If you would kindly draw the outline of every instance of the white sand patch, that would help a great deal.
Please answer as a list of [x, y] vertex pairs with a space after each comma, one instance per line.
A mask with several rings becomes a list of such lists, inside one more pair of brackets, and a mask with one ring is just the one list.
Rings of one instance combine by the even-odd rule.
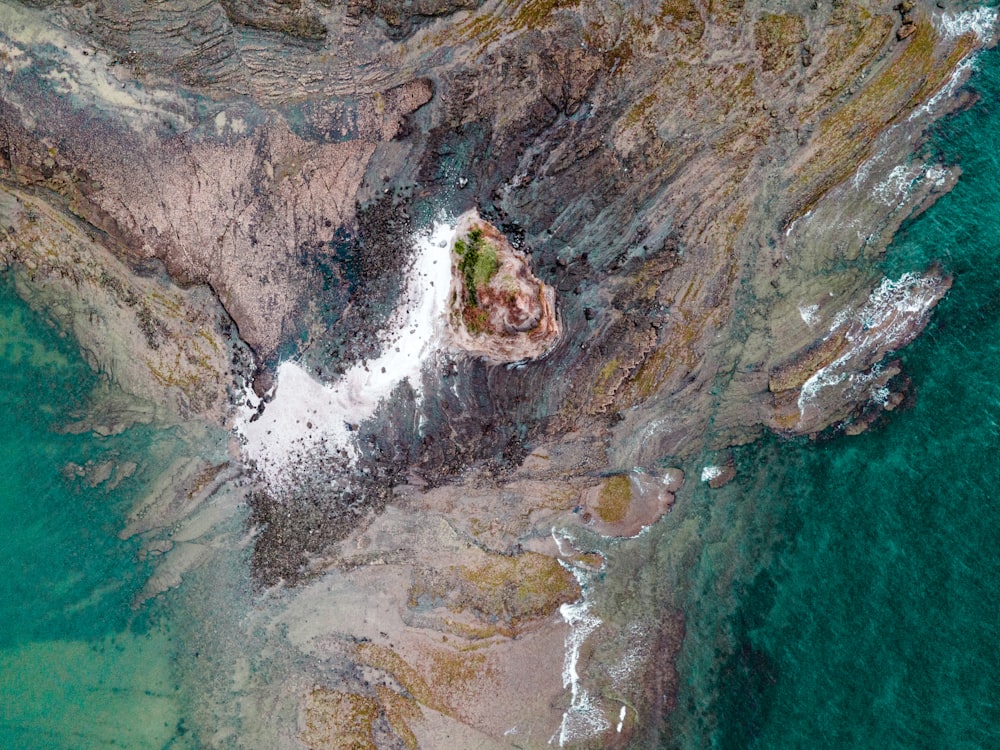
[[0, 64], [2, 64], [4, 72], [10, 74], [18, 72], [25, 69], [31, 65], [32, 61], [31, 57], [25, 54], [24, 50], [14, 45], [5, 43], [0, 40]]
[[243, 458], [255, 463], [258, 470], [267, 481], [278, 486], [298, 455], [319, 450], [326, 456], [339, 455], [349, 464], [357, 459], [356, 426], [374, 414], [380, 402], [405, 380], [419, 393], [422, 369], [438, 350], [443, 336], [451, 278], [450, 245], [454, 237], [454, 225], [448, 221], [438, 221], [429, 232], [414, 238], [415, 251], [401, 303], [381, 336], [382, 352], [378, 358], [353, 365], [336, 383], [324, 384], [315, 379], [300, 365], [291, 361], [282, 362], [277, 371], [274, 397], [257, 421], [251, 421], [257, 401], [251, 391], [247, 395], [249, 404], [238, 417], [236, 428], [243, 441]]
[[247, 131], [246, 123], [242, 118], [234, 117], [229, 117], [225, 111], [219, 111], [214, 118], [214, 123], [215, 131], [218, 136], [222, 136], [228, 133], [236, 135], [244, 135]]
[[801, 318], [808, 326], [812, 327], [818, 322], [819, 318], [818, 314], [819, 310], [819, 305], [817, 304], [806, 305], [802, 304], [797, 308]]

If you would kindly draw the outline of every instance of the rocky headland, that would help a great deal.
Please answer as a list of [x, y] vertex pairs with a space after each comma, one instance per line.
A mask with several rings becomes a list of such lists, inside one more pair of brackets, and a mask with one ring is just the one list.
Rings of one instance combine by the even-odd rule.
[[[663, 573], [642, 566], [699, 475], [714, 487], [733, 477], [724, 451], [770, 431], [788, 437], [857, 433], [903, 401], [907, 380], [893, 353], [919, 335], [951, 281], [938, 267], [885, 279], [876, 265], [901, 223], [947, 192], [959, 174], [923, 148], [932, 123], [970, 101], [962, 86], [976, 51], [994, 43], [996, 12], [957, 4], [864, 1], [835, 3], [673, 0], [627, 6], [598, 0], [198, 2], [85, 4], [2, 0], [0, 4], [0, 261], [24, 298], [74, 337], [109, 388], [73, 429], [113, 430], [130, 421], [232, 429], [230, 445], [174, 460], [122, 534], [143, 534], [145, 554], [164, 560], [145, 595], [175, 587], [225, 550], [249, 546], [255, 587], [238, 614], [214, 606], [207, 588], [198, 651], [212, 654], [212, 670], [190, 658], [198, 735], [211, 747], [650, 747], [673, 706], [684, 621]], [[699, 536], [680, 525], [673, 558], [679, 570]], [[627, 580], [646, 593], [625, 596], [608, 582]]]

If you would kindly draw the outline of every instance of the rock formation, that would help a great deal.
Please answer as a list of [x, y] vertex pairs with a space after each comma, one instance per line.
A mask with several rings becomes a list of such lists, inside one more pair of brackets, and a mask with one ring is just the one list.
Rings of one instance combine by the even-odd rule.
[[[933, 267], [887, 280], [873, 266], [902, 222], [949, 190], [958, 173], [919, 151], [931, 123], [969, 101], [961, 88], [973, 53], [994, 41], [995, 12], [873, 0], [826, 4], [683, 0], [624, 5], [604, 0], [359, 2], [338, 0], [72, 3], [0, 1], [0, 257], [24, 297], [70, 332], [107, 380], [151, 407], [141, 418], [232, 425], [248, 399], [256, 419], [277, 418], [281, 360], [296, 359], [321, 388], [363, 371], [398, 344], [417, 237], [439, 217], [478, 211], [458, 225], [460, 239], [475, 225], [496, 249], [496, 268], [457, 274], [449, 340], [356, 419], [345, 419], [294, 455], [294, 481], [279, 492], [259, 465], [246, 492], [257, 584], [290, 587], [278, 606], [247, 617], [243, 639], [286, 654], [258, 678], [230, 651], [217, 662], [236, 677], [204, 682], [201, 737], [238, 722], [242, 742], [261, 747], [648, 747], [672, 703], [683, 615], [662, 602], [622, 624], [599, 592], [685, 488], [676, 469], [771, 430], [789, 436], [858, 431], [900, 401], [905, 379], [891, 354], [919, 334], [950, 281]], [[186, 465], [176, 492], [165, 488], [125, 532], [152, 534], [149, 551], [179, 550], [148, 593], [154, 595], [211, 555], [211, 545], [183, 546], [239, 505], [232, 499], [199, 518], [197, 508], [238, 470]]]
[[455, 230], [456, 239], [452, 245], [453, 259], [453, 276], [448, 323], [448, 344], [458, 350], [481, 357], [492, 363], [508, 363], [539, 358], [556, 344], [561, 333], [554, 290], [535, 277], [524, 254], [516, 250], [496, 228], [483, 221], [473, 212], [458, 220]]

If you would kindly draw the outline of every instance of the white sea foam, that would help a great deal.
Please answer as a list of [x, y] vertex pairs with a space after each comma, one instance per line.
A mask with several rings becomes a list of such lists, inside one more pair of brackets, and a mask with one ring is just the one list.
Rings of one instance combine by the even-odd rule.
[[853, 308], [848, 307], [841, 310], [836, 314], [829, 330], [830, 334], [834, 332], [844, 325], [850, 320], [854, 313]]
[[[563, 687], [570, 690], [570, 705], [563, 714], [559, 729], [549, 741], [550, 745], [557, 741], [559, 746], [593, 736], [607, 730], [610, 726], [600, 702], [581, 684], [578, 666], [582, 644], [603, 622], [591, 612], [591, 604], [586, 597], [586, 573], [578, 567], [561, 560], [560, 564], [574, 576], [583, 591], [581, 599], [572, 603], [565, 603], [560, 606], [560, 614], [569, 627], [565, 640], [565, 652], [562, 679]], [[552, 535], [562, 555], [564, 547], [559, 533], [553, 528]]]
[[[853, 386], [865, 386], [874, 378], [851, 372], [853, 359], [861, 354], [873, 352], [883, 347], [899, 348], [912, 340], [915, 322], [927, 313], [941, 293], [941, 280], [935, 277], [906, 273], [896, 280], [884, 278], [870, 294], [864, 306], [858, 312], [848, 308], [838, 313], [826, 339], [843, 326], [847, 326], [844, 336], [851, 346], [849, 350], [832, 362], [816, 371], [802, 386], [797, 402], [801, 421], [821, 390], [842, 383], [848, 378]], [[877, 362], [871, 370], [873, 376], [879, 374]]]
[[898, 165], [893, 168], [885, 179], [873, 188], [872, 195], [888, 207], [896, 207], [909, 193], [922, 174], [922, 170], [902, 165]]
[[627, 640], [632, 646], [625, 652], [617, 663], [607, 665], [606, 669], [615, 689], [625, 695], [634, 685], [636, 669], [641, 665], [644, 657], [648, 655], [648, 634], [641, 624], [634, 622], [629, 624], [627, 631]]
[[890, 208], [894, 208], [904, 201], [917, 185], [926, 180], [938, 188], [943, 186], [949, 173], [948, 169], [933, 165], [922, 164], [917, 166], [911, 166], [899, 165], [893, 168], [884, 180], [877, 184], [872, 190], [872, 196]]
[[890, 389], [886, 386], [880, 386], [880, 387], [873, 389], [871, 393], [871, 398], [873, 402], [883, 407], [887, 405], [891, 394]]
[[850, 354], [845, 354], [826, 366], [821, 368], [808, 378], [801, 388], [797, 401], [800, 416], [800, 420], [804, 418], [806, 409], [815, 399], [820, 390], [826, 387], [839, 384], [846, 377], [846, 373], [837, 371], [849, 358]]
[[601, 620], [590, 612], [591, 604], [584, 600], [573, 603], [567, 603], [560, 606], [560, 613], [570, 630], [565, 639], [566, 652], [562, 677], [564, 688], [570, 689], [571, 699], [569, 708], [564, 712], [558, 733], [550, 741], [550, 745], [557, 737], [560, 748], [569, 742], [586, 738], [604, 731], [610, 726], [599, 703], [581, 683], [577, 668], [582, 644], [601, 624]]
[[954, 38], [971, 32], [981, 41], [985, 42], [991, 39], [995, 31], [998, 17], [998, 12], [996, 8], [981, 7], [956, 13], [948, 12], [933, 15], [932, 19], [941, 33], [947, 37]]
[[[873, 335], [882, 340], [895, 338], [901, 333], [901, 329], [911, 325], [914, 314], [922, 314], [929, 308], [940, 287], [940, 282], [937, 278], [921, 276], [913, 273], [905, 273], [896, 281], [886, 278], [873, 290], [865, 304], [858, 314], [863, 333], [877, 328]], [[849, 341], [855, 341], [862, 337], [857, 333], [848, 333], [847, 337]]]
[[[933, 15], [932, 19], [940, 33], [947, 38], [955, 38], [970, 33], [976, 36], [980, 43], [988, 43], [994, 38], [997, 28], [998, 12], [996, 8], [981, 7], [956, 13], [948, 12]], [[908, 116], [910, 121], [919, 116], [932, 113], [940, 101], [953, 95], [975, 65], [976, 52], [974, 52], [959, 62], [946, 84], [923, 105]]]
[[935, 187], [939, 188], [943, 186], [949, 174], [949, 170], [948, 169], [936, 166], [931, 166], [926, 169], [925, 175], [926, 179], [933, 183]]
[[785, 235], [786, 237], [790, 235], [794, 230], [800, 221], [804, 222], [808, 221], [814, 212], [814, 208], [807, 212], [807, 213], [791, 222], [786, 230]]
[[722, 467], [711, 465], [703, 467], [701, 474], [701, 482], [709, 482], [722, 475]]
[[[853, 178], [853, 182], [855, 190], [860, 190], [863, 185], [868, 181], [873, 166], [882, 160], [886, 155], [888, 151], [888, 147], [883, 147], [875, 154], [860, 165], [856, 171]], [[889, 132], [894, 128], [890, 127], [889, 131], [885, 131]]]
[[641, 442], [647, 441], [662, 430], [663, 426], [667, 423], [667, 418], [659, 418], [652, 421], [643, 428]]
[[920, 107], [909, 115], [908, 121], [912, 121], [916, 118], [923, 115], [932, 114], [941, 101], [952, 96], [970, 72], [974, 69], [976, 56], [972, 55], [959, 62], [949, 78], [948, 82]]
[[[353, 365], [339, 380], [331, 384], [322, 384], [296, 362], [286, 361], [278, 367], [274, 397], [258, 420], [250, 421], [256, 410], [247, 406], [237, 421], [237, 431], [242, 437], [244, 457], [253, 462], [266, 481], [280, 485], [290, 464], [298, 455], [319, 449], [328, 456], [340, 455], [345, 462], [353, 462], [357, 458], [356, 426], [374, 414], [380, 402], [406, 379], [419, 395], [421, 370], [438, 349], [442, 340], [451, 278], [450, 247], [454, 237], [454, 224], [439, 220], [430, 231], [415, 238], [415, 251], [401, 303], [381, 336], [382, 351], [378, 358]], [[256, 405], [252, 392], [248, 392], [248, 403]]]

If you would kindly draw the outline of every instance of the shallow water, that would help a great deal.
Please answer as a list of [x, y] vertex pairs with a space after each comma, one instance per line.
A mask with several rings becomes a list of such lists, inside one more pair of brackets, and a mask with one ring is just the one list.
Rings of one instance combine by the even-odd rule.
[[688, 634], [680, 661], [682, 688], [669, 747], [764, 748], [979, 748], [1000, 746], [1000, 654], [995, 646], [1000, 612], [1000, 301], [996, 238], [1000, 236], [1000, 191], [997, 184], [1000, 148], [1000, 53], [983, 53], [971, 86], [983, 95], [979, 104], [941, 124], [929, 148], [965, 172], [954, 191], [905, 227], [883, 262], [890, 277], [939, 261], [956, 277], [953, 289], [939, 306], [926, 333], [901, 354], [913, 383], [916, 402], [867, 435], [809, 444], [769, 439], [737, 452], [739, 479], [719, 493], [700, 487], [688, 512], [699, 519], [701, 547], [686, 601]]
[[[98, 381], [73, 345], [20, 302], [8, 278], [0, 276], [0, 467], [0, 565], [5, 573], [0, 579], [0, 748], [157, 748], [185, 746], [171, 741], [184, 733], [178, 689], [172, 670], [173, 647], [157, 605], [133, 610], [132, 601], [147, 579], [149, 568], [138, 560], [139, 539], [119, 540], [125, 514], [150, 478], [149, 451], [155, 442], [170, 441], [171, 436], [148, 427], [134, 427], [113, 438], [66, 434], [59, 430], [86, 401]], [[133, 460], [139, 469], [109, 490], [117, 472], [98, 485], [74, 473], [73, 466], [94, 468], [109, 461], [120, 467]]]
[[[1000, 458], [1000, 284], [996, 272], [996, 238], [1000, 236], [1000, 192], [996, 184], [1000, 138], [1000, 53], [984, 53], [974, 84], [984, 95], [978, 106], [943, 125], [934, 145], [966, 171], [955, 190], [906, 228], [887, 256], [886, 273], [893, 278], [939, 259], [955, 276], [955, 286], [936, 312], [927, 333], [902, 354], [914, 382], [915, 404], [869, 434], [816, 444], [769, 439], [737, 451], [738, 479], [720, 492], [701, 485], [664, 520], [662, 536], [645, 536], [617, 561], [621, 585], [684, 592], [688, 634], [680, 660], [681, 690], [668, 746], [734, 748], [975, 748], [1000, 746], [1000, 661], [994, 644], [1000, 618]], [[112, 439], [56, 431], [97, 382], [72, 345], [22, 305], [7, 282], [0, 283], [0, 452], [0, 561], [9, 573], [0, 580], [0, 748], [178, 748], [198, 745], [194, 730], [219, 719], [195, 719], [180, 664], [192, 675], [211, 649], [217, 663], [248, 652], [237, 687], [277, 669], [244, 641], [238, 627], [198, 629], [193, 613], [182, 623], [174, 595], [134, 610], [132, 603], [151, 571], [139, 558], [139, 541], [118, 539], [126, 512], [152, 478], [151, 449], [173, 438], [152, 428], [134, 428]], [[111, 491], [62, 471], [69, 464], [99, 466], [105, 460], [138, 462], [140, 470]], [[227, 717], [229, 738], [249, 736], [234, 707], [238, 697], [220, 675], [216, 713]], [[231, 576], [184, 595], [220, 616], [219, 591], [238, 599]], [[640, 620], [643, 604], [627, 590], [616, 604], [623, 620]], [[232, 552], [232, 569], [245, 572], [239, 553]]]

